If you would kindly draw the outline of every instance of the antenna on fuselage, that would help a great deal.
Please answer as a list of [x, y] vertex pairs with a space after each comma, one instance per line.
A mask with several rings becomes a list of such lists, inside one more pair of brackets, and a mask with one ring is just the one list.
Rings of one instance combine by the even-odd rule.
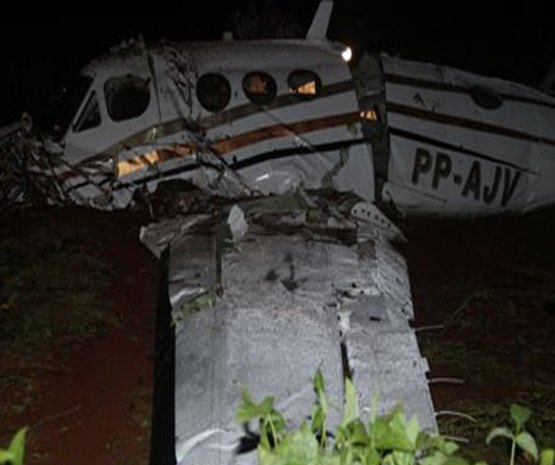
[[330, 20], [333, 7], [333, 0], [322, 0], [319, 5], [310, 27], [307, 33], [306, 38], [308, 40], [312, 40], [321, 41], [326, 40], [326, 36], [329, 25]]

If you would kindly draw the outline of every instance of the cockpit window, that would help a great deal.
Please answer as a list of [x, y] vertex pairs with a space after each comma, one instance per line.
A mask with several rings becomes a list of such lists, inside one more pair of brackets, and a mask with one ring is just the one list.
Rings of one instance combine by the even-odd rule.
[[111, 119], [115, 121], [121, 121], [137, 117], [144, 113], [148, 106], [150, 99], [149, 83], [147, 79], [143, 79], [137, 76], [127, 75], [112, 78], [106, 81], [104, 88], [107, 110]]
[[223, 110], [229, 103], [231, 96], [231, 89], [228, 80], [222, 75], [215, 73], [206, 73], [199, 78], [196, 85], [196, 90], [197, 98], [202, 106], [207, 110], [213, 112], [217, 112]]
[[61, 136], [66, 132], [83, 100], [85, 97], [93, 81], [92, 77], [84, 76], [79, 76], [76, 80], [55, 104], [51, 122], [52, 128], [57, 135]]
[[300, 98], [305, 99], [309, 99], [317, 97], [319, 95], [321, 87], [321, 82], [319, 77], [315, 72], [308, 70], [295, 70], [288, 75], [288, 82], [289, 88], [291, 93], [296, 95]]
[[101, 120], [96, 92], [93, 91], [90, 95], [82, 111], [73, 128], [74, 132], [80, 132], [84, 130], [92, 128], [100, 125]]
[[277, 89], [275, 80], [268, 74], [261, 72], [253, 72], [246, 75], [243, 80], [243, 90], [251, 102], [261, 105], [265, 105], [271, 102], [275, 98]]

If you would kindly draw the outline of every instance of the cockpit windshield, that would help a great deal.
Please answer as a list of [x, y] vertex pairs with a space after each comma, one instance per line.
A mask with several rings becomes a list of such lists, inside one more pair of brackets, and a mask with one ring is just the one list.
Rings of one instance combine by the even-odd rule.
[[72, 121], [93, 81], [92, 77], [86, 76], [79, 76], [68, 88], [54, 107], [52, 123], [52, 128], [57, 136], [61, 136], [65, 133]]

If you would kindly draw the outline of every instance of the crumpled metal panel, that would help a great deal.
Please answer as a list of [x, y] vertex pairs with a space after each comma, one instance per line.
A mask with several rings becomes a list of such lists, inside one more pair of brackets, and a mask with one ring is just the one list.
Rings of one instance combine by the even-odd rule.
[[168, 282], [168, 291], [171, 305], [175, 312], [184, 303], [199, 295], [217, 287], [216, 256], [216, 241], [212, 235], [200, 234], [195, 234], [182, 237], [172, 245], [170, 259]]
[[[309, 414], [314, 398], [311, 379], [318, 367], [322, 368], [332, 402], [340, 407], [346, 365], [355, 382], [362, 407], [369, 407], [372, 395], [379, 392], [379, 412], [385, 412], [398, 402], [403, 402], [408, 415], [417, 415], [422, 426], [436, 431], [435, 417], [425, 374], [427, 367], [419, 352], [414, 332], [407, 323], [412, 313], [409, 283], [404, 260], [385, 237], [386, 231], [370, 223], [359, 222], [359, 242], [353, 244], [315, 236], [302, 229], [288, 234], [279, 233], [266, 223], [264, 227], [250, 222], [244, 239], [221, 252], [214, 247], [217, 228], [191, 233], [184, 230], [170, 241], [170, 297], [175, 315], [191, 297], [210, 289], [220, 289], [213, 305], [187, 313], [182, 319], [176, 318], [175, 413], [177, 463], [255, 463], [256, 454], [235, 455], [234, 450], [244, 433], [234, 420], [242, 387], [248, 387], [256, 401], [268, 395], [275, 396], [278, 408], [283, 410], [289, 426], [297, 425]], [[340, 411], [333, 411], [330, 423], [330, 432], [338, 424]], [[149, 226], [144, 235], [154, 244], [155, 226]], [[275, 225], [283, 224], [283, 219], [275, 214]], [[342, 360], [342, 343], [348, 359]]]
[[407, 265], [403, 256], [397, 251], [393, 245], [380, 234], [377, 234], [375, 240], [376, 260], [375, 265], [378, 285], [391, 312], [402, 322], [406, 323], [407, 319], [412, 319], [414, 314], [410, 289], [410, 284]]
[[[407, 328], [397, 328], [389, 322], [376, 322], [369, 319], [366, 312], [360, 310], [351, 314], [349, 330], [346, 336], [346, 343], [353, 375], [353, 380], [358, 389], [360, 406], [369, 408], [374, 395], [378, 396], [378, 414], [385, 414], [401, 402], [407, 417], [417, 416], [421, 427], [434, 431], [437, 429], [426, 376], [427, 365], [420, 355], [414, 331]], [[377, 299], [374, 303], [378, 307], [384, 303]]]
[[[310, 411], [313, 400], [312, 378], [318, 367], [322, 367], [331, 401], [341, 406], [342, 379], [339, 335], [335, 310], [327, 307], [332, 297], [332, 283], [333, 269], [327, 244], [318, 243], [310, 244], [300, 236], [275, 236], [250, 235], [240, 246], [241, 250], [224, 256], [222, 262], [223, 296], [217, 304], [188, 318], [176, 328], [176, 382], [175, 386], [176, 414], [176, 455], [179, 463], [201, 463], [218, 464], [231, 463], [233, 450], [244, 433], [234, 421], [242, 387], [248, 387], [255, 400], [271, 394], [275, 396], [277, 404], [283, 410], [289, 425], [297, 425]], [[170, 277], [199, 261], [198, 254], [203, 250], [192, 248], [178, 260], [171, 261]], [[237, 459], [242, 463], [253, 461], [256, 454]], [[339, 421], [339, 412], [333, 412], [331, 421], [332, 426]], [[170, 250], [185, 250], [177, 240]]]

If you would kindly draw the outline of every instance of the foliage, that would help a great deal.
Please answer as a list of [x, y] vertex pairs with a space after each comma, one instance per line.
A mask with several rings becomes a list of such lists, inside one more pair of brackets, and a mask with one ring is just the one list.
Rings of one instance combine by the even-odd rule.
[[514, 403], [510, 408], [510, 415], [513, 422], [513, 428], [512, 430], [507, 427], [496, 427], [491, 431], [486, 440], [488, 444], [494, 439], [503, 438], [510, 440], [511, 444], [510, 465], [514, 465], [517, 447], [533, 459], [533, 463], [537, 463], [539, 459], [541, 465], [553, 465], [554, 461], [554, 453], [553, 449], [547, 449], [539, 453], [535, 438], [525, 429], [525, 425], [531, 415], [531, 411], [523, 406]]
[[111, 269], [100, 257], [99, 248], [91, 239], [90, 234], [86, 229], [66, 228], [48, 222], [48, 218], [35, 218], [31, 216], [13, 220], [18, 227], [10, 231], [8, 227], [0, 232], [0, 341], [38, 343], [58, 336], [81, 336], [94, 333], [101, 324], [109, 322], [112, 317], [107, 311], [107, 306], [100, 297], [101, 293], [111, 280]]
[[0, 448], [0, 465], [6, 465], [4, 464], [15, 465], [23, 465], [24, 461], [25, 444], [25, 440], [27, 428], [22, 428], [15, 434], [9, 445], [7, 449]]
[[[455, 443], [440, 435], [421, 430], [416, 416], [407, 421], [400, 405], [384, 416], [376, 417], [376, 398], [371, 410], [369, 421], [365, 423], [360, 414], [355, 387], [350, 379], [345, 380], [343, 417], [334, 435], [327, 430], [327, 422], [330, 403], [326, 394], [323, 376], [318, 369], [313, 381], [316, 398], [309, 421], [303, 421], [297, 430], [286, 430], [284, 418], [274, 407], [274, 399], [268, 396], [259, 404], [255, 403], [245, 389], [242, 394], [242, 400], [236, 416], [237, 422], [246, 425], [253, 420], [258, 420], [260, 440], [258, 447], [258, 461], [261, 465], [468, 465], [468, 461], [455, 454], [459, 448]], [[487, 438], [488, 443], [498, 437], [505, 437], [514, 442], [509, 465], [514, 465], [514, 450], [517, 446], [528, 454], [532, 462], [541, 465], [554, 465], [552, 448], [539, 452], [535, 440], [524, 426], [530, 414], [529, 410], [515, 404], [511, 408], [511, 416], [515, 424], [514, 430], [497, 426]], [[475, 465], [486, 465], [482, 460]]]

